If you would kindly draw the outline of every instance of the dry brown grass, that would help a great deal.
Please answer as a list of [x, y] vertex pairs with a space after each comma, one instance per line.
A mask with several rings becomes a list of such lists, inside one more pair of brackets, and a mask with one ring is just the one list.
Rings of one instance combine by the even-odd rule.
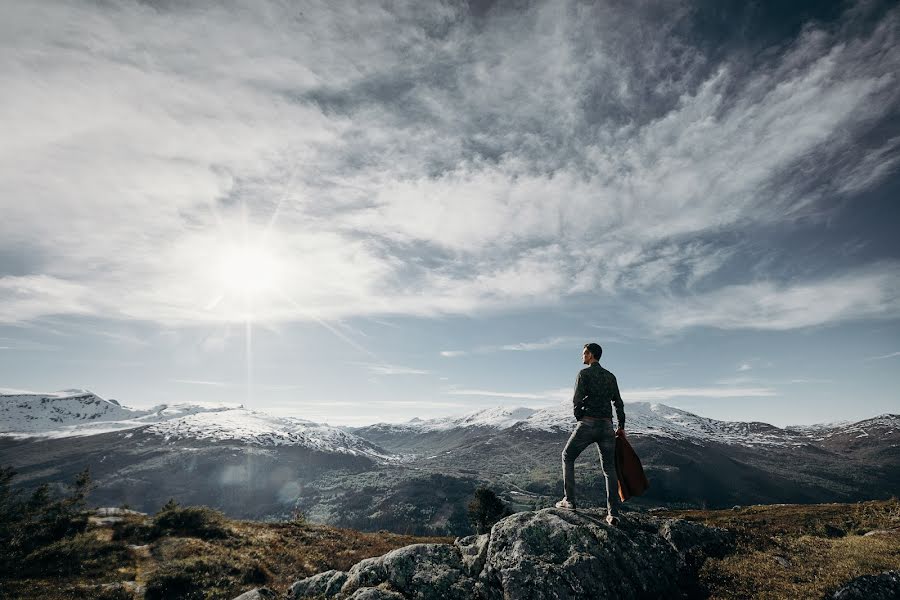
[[[177, 585], [180, 579], [193, 579], [196, 596], [189, 590], [179, 597], [229, 600], [248, 589], [265, 585], [282, 593], [297, 579], [330, 569], [345, 570], [362, 559], [379, 555], [413, 543], [451, 542], [452, 538], [428, 538], [400, 535], [386, 532], [368, 533], [303, 523], [263, 523], [225, 520], [224, 526], [229, 536], [211, 539], [165, 535], [149, 540], [135, 539], [118, 539], [108, 527], [92, 528], [86, 535], [93, 536], [98, 545], [121, 544], [126, 558], [102, 571], [92, 571], [91, 579], [81, 576], [63, 577], [53, 576], [0, 581], [0, 598], [14, 598], [22, 600], [83, 600], [93, 598], [100, 600], [121, 600], [144, 597], [100, 585], [120, 582], [131, 582], [149, 589], [163, 585]], [[148, 532], [150, 518], [132, 518], [126, 529]]]
[[900, 535], [880, 536], [863, 536], [868, 531], [900, 527], [900, 501], [894, 499], [854, 504], [792, 505], [753, 506], [734, 510], [706, 511], [670, 511], [667, 515], [678, 516], [711, 525], [728, 528], [736, 534], [737, 546], [734, 553], [721, 559], [709, 559], [702, 568], [701, 577], [715, 599], [780, 599], [821, 598], [855, 577], [900, 568]]

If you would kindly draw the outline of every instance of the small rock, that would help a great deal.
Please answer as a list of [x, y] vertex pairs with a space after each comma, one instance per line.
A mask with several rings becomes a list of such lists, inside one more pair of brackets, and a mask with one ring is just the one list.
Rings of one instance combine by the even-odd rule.
[[742, 510], [743, 507], [739, 505], [736, 505], [732, 507], [733, 512], [734, 511], [738, 511]]
[[273, 591], [267, 588], [257, 588], [244, 593], [234, 599], [235, 600], [274, 600], [277, 598], [277, 594]]
[[785, 568], [787, 568], [790, 566], [790, 562], [784, 557], [783, 556], [775, 555], [774, 560], [781, 566]]
[[900, 571], [893, 570], [876, 575], [870, 575], [859, 577], [846, 584], [829, 597], [829, 600], [895, 600], [900, 597]]
[[900, 528], [895, 528], [893, 529], [883, 529], [870, 531], [864, 534], [863, 537], [874, 536], [889, 536], [900, 535]]

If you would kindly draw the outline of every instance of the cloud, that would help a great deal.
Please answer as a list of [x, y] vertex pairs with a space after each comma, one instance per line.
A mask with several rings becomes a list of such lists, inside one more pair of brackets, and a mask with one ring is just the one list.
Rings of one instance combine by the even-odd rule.
[[894, 352], [886, 354], [875, 356], [870, 357], [866, 359], [870, 361], [875, 360], [883, 360], [898, 357], [900, 357], [900, 352]]
[[236, 384], [229, 382], [219, 381], [201, 380], [179, 379], [172, 379], [171, 381], [178, 383], [193, 385], [209, 386], [216, 387], [233, 387], [240, 384]]
[[625, 402], [636, 401], [660, 401], [682, 397], [727, 398], [760, 397], [777, 396], [776, 390], [765, 387], [695, 387], [693, 388], [648, 388], [623, 390], [622, 395]]
[[426, 375], [431, 373], [431, 371], [401, 366], [384, 364], [380, 364], [376, 365], [365, 365], [365, 368], [369, 370], [372, 374], [389, 376], [392, 375]]
[[847, 320], [869, 318], [895, 318], [900, 315], [900, 265], [888, 263], [877, 267], [850, 271], [814, 281], [783, 284], [767, 281], [723, 287], [708, 293], [685, 298], [661, 300], [649, 313], [654, 315], [656, 325], [663, 330], [678, 330], [690, 327], [704, 326], [725, 329], [747, 329], [784, 330], [833, 324]]
[[555, 397], [553, 393], [537, 393], [500, 391], [477, 389], [453, 389], [446, 392], [451, 395], [474, 396], [492, 397], [531, 400], [543, 400], [551, 397]]
[[534, 342], [520, 342], [512, 344], [501, 345], [500, 350], [507, 351], [536, 351], [554, 348], [576, 341], [581, 338], [567, 337], [554, 337], [543, 340]]
[[[871, 190], [896, 168], [898, 137], [859, 143], [897, 110], [900, 12], [893, 10], [863, 36], [849, 25], [826, 29], [811, 25], [779, 55], [747, 66], [735, 54], [714, 63], [677, 30], [689, 7], [674, 7], [664, 20], [643, 6], [540, 3], [520, 10], [471, 15], [464, 5], [406, 2], [360, 11], [351, 3], [259, 2], [239, 9], [230, 3], [182, 6], [56, 2], [6, 7], [0, 31], [4, 93], [0, 103], [0, 195], [4, 200], [0, 245], [40, 258], [31, 272], [0, 277], [0, 322], [22, 322], [48, 315], [89, 315], [177, 324], [255, 319], [273, 322], [395, 314], [429, 316], [550, 306], [586, 295], [622, 304], [632, 296], [672, 298], [658, 324], [671, 330], [687, 326], [790, 328], [810, 322], [891, 314], [889, 297], [877, 306], [822, 302], [804, 319], [797, 307], [805, 285], [772, 281], [722, 287], [715, 278], [738, 250], [718, 238], [724, 234], [824, 218], [837, 210], [823, 199]], [[223, 295], [214, 267], [236, 241], [250, 249], [261, 246], [283, 263], [277, 291], [251, 298], [237, 290]], [[735, 299], [739, 308], [701, 315], [711, 301]], [[740, 300], [744, 293], [772, 294], [782, 299]], [[807, 284], [833, 289], [840, 279]], [[684, 298], [695, 310], [675, 310]]]
[[736, 369], [740, 372], [748, 371], [752, 369], [751, 365], [747, 363], [743, 363]]
[[555, 348], [572, 343], [579, 342], [581, 338], [569, 336], [555, 336], [536, 341], [511, 343], [507, 344], [479, 346], [471, 350], [449, 350], [441, 351], [439, 355], [449, 358], [463, 356], [471, 354], [487, 354], [499, 352], [525, 352], [540, 351]]

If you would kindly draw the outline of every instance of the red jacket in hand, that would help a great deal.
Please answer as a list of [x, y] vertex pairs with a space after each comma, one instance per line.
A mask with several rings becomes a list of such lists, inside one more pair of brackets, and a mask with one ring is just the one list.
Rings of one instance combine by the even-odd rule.
[[639, 458], [628, 441], [623, 431], [616, 432], [615, 449], [615, 458], [618, 481], [619, 496], [623, 502], [633, 496], [641, 495], [649, 487], [649, 483], [645, 475]]

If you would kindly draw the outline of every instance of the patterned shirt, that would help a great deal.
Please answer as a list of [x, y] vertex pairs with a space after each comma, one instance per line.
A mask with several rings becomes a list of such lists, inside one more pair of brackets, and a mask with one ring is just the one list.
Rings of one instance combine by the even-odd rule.
[[576, 382], [573, 404], [578, 418], [579, 407], [582, 407], [581, 416], [586, 416], [605, 419], [612, 419], [612, 405], [615, 405], [616, 413], [619, 427], [624, 427], [625, 417], [623, 404], [615, 376], [596, 362], [579, 372]]

